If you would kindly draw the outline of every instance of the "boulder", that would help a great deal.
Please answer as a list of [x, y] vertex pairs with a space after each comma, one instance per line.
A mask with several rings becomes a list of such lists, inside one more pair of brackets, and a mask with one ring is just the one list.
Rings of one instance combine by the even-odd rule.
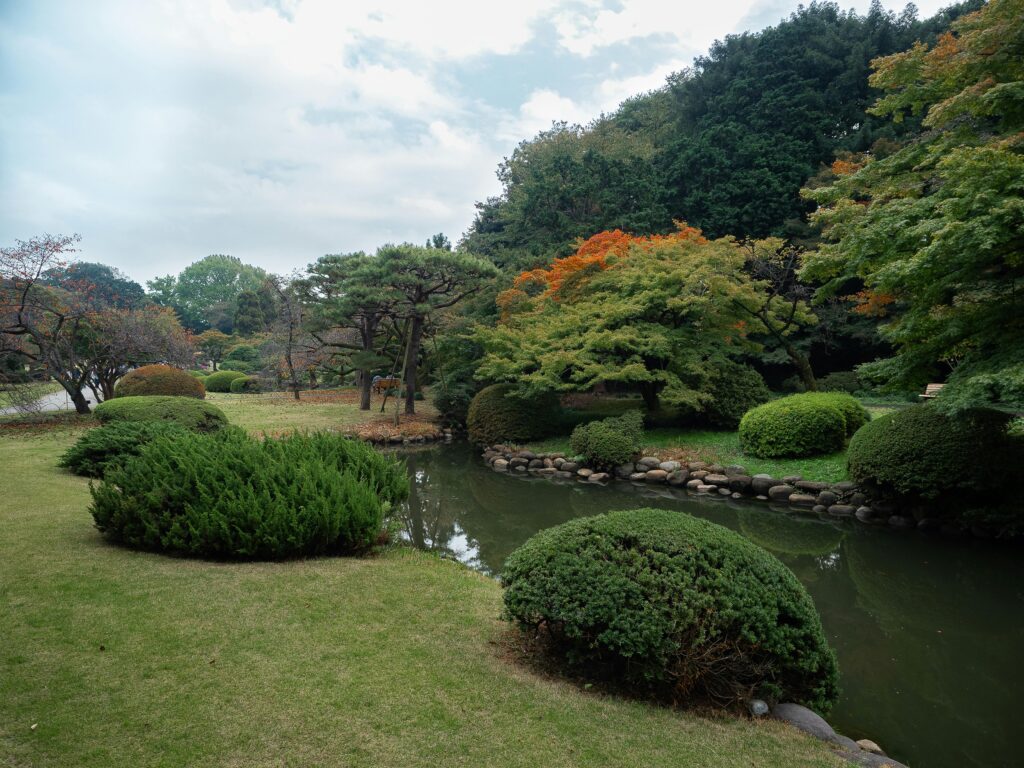
[[587, 468], [579, 468], [576, 473], [579, 477], [588, 478], [594, 474], [594, 470]]
[[884, 756], [886, 754], [877, 743], [869, 739], [861, 739], [856, 741], [856, 744], [863, 750], [875, 754]]
[[787, 501], [796, 490], [791, 485], [785, 484], [773, 486], [768, 490], [768, 497], [774, 501]]
[[630, 473], [629, 480], [636, 482], [637, 481], [644, 481], [646, 476], [646, 471], [639, 471], [631, 474]]
[[564, 458], [560, 457], [556, 457], [552, 459], [553, 464], [556, 468], [561, 469], [566, 462]]
[[812, 512], [815, 514], [820, 515], [826, 514], [828, 509], [826, 506], [819, 504], [815, 504], [812, 508]]
[[621, 479], [626, 479], [636, 472], [636, 468], [634, 463], [629, 463], [617, 466], [614, 470], [615, 476]]
[[833, 484], [832, 489], [838, 493], [845, 493], [856, 489], [856, 484], [852, 481], [843, 481]]
[[671, 473], [681, 468], [680, 462], [676, 461], [664, 461], [659, 464], [658, 468], [668, 473]]
[[706, 470], [702, 470], [692, 471], [689, 475], [694, 478], [703, 480], [710, 473]]
[[856, 512], [856, 508], [851, 505], [839, 504], [833, 504], [828, 507], [828, 514], [837, 517], [848, 517], [854, 515]]
[[571, 472], [561, 470], [557, 470], [552, 476], [562, 479], [570, 479], [576, 476]]
[[872, 509], [865, 506], [863, 506], [856, 509], [855, 516], [857, 520], [867, 523], [872, 521], [875, 516]]
[[751, 489], [755, 494], [762, 495], [766, 494], [771, 487], [778, 485], [778, 481], [774, 479], [771, 475], [765, 474], [757, 474], [752, 477], [751, 484]]
[[816, 503], [816, 496], [805, 493], [793, 493], [788, 498], [789, 503], [792, 504], [802, 506], [813, 507]]
[[668, 474], [665, 470], [657, 469], [653, 469], [645, 472], [645, 481], [651, 483], [662, 483], [666, 482]]
[[528, 461], [528, 468], [533, 469], [541, 468], [545, 466], [543, 459], [535, 458]]
[[699, 479], [691, 479], [686, 484], [687, 489], [695, 490], [704, 483]]
[[579, 468], [579, 464], [575, 462], [569, 461], [564, 461], [562, 465], [558, 468], [562, 471], [569, 472], [574, 472]]
[[697, 493], [709, 493], [716, 490], [715, 486], [708, 485], [701, 483], [696, 488]]
[[818, 503], [826, 507], [830, 506], [838, 502], [838, 496], [833, 491], [823, 490], [818, 494], [817, 499]]
[[854, 492], [849, 496], [848, 503], [856, 507], [864, 506], [868, 500], [866, 494], [859, 492]]
[[683, 485], [687, 482], [689, 475], [688, 469], [677, 469], [669, 474], [667, 478], [668, 485], [679, 486]]
[[637, 463], [639, 465], [644, 465], [648, 469], [652, 469], [657, 467], [662, 462], [656, 457], [652, 457], [648, 456], [640, 459]]
[[516, 455], [517, 458], [522, 458], [528, 460], [532, 460], [538, 458], [534, 452], [527, 450], [520, 450]]
[[709, 472], [713, 474], [723, 474], [725, 471], [725, 467], [720, 464], [712, 464], [706, 467]]
[[703, 478], [705, 483], [706, 484], [720, 486], [728, 486], [729, 482], [728, 476], [721, 474], [713, 474], [709, 473]]
[[746, 475], [747, 473], [746, 468], [741, 465], [727, 465], [724, 470], [725, 474], [730, 475]]
[[594, 483], [601, 483], [609, 481], [611, 477], [608, 473], [596, 472], [589, 476], [588, 481]]
[[717, 487], [717, 491], [719, 495], [725, 496], [729, 496], [733, 493], [726, 487]]
[[698, 471], [706, 469], [708, 465], [704, 462], [698, 461], [688, 463], [687, 468], [692, 472]]
[[770, 709], [767, 703], [760, 699], [753, 699], [747, 702], [747, 707], [752, 717], [761, 717], [769, 713]]
[[771, 710], [771, 717], [785, 722], [821, 740], [834, 742], [837, 735], [833, 728], [820, 716], [806, 707], [793, 703], [778, 703]]
[[492, 465], [493, 469], [497, 471], [508, 471], [509, 462], [507, 460], [498, 458], [494, 461]]
[[735, 492], [743, 493], [749, 490], [752, 483], [752, 479], [749, 475], [743, 474], [729, 475], [729, 488]]
[[801, 490], [816, 493], [823, 491], [829, 487], [829, 483], [813, 481], [801, 480], [795, 483], [796, 487]]
[[788, 476], [784, 476], [782, 480], [784, 484], [794, 485], [802, 480], [802, 475], [790, 475]]
[[555, 466], [554, 462], [550, 457], [545, 457], [542, 461], [544, 468], [554, 468]]

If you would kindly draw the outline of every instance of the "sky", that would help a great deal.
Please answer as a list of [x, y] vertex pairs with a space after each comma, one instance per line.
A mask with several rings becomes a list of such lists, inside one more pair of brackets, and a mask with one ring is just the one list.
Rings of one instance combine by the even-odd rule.
[[[474, 202], [499, 193], [496, 166], [520, 143], [559, 120], [584, 124], [633, 95], [656, 88], [727, 34], [773, 25], [797, 7], [797, 0], [718, 0], [708, 3], [631, 0], [494, 1], [313, 0], [0, 0], [0, 245], [46, 233], [81, 233], [80, 259], [114, 265], [140, 282], [179, 270], [210, 253], [226, 253], [279, 274], [303, 268], [323, 254], [375, 249], [386, 242], [422, 242], [438, 231], [456, 241], [473, 220]], [[920, 16], [930, 15], [949, 2], [918, 1]], [[869, 0], [840, 3], [865, 12]], [[905, 3], [884, 1], [884, 7], [899, 11]]]

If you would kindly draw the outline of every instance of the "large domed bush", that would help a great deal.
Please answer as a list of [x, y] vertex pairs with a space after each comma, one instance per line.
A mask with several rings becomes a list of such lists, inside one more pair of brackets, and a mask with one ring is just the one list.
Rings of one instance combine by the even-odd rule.
[[147, 365], [130, 371], [117, 382], [114, 397], [149, 396], [177, 396], [198, 398], [205, 398], [206, 389], [202, 381], [188, 372], [168, 365]]
[[512, 384], [497, 384], [486, 387], [476, 394], [470, 404], [467, 416], [467, 426], [470, 440], [475, 444], [488, 445], [503, 442], [514, 442], [519, 443], [544, 437], [556, 429], [560, 421], [560, 410], [557, 397], [551, 394], [539, 397], [523, 399], [514, 395], [515, 390]]
[[163, 421], [172, 422], [191, 430], [206, 432], [218, 430], [228, 424], [226, 414], [213, 404], [191, 398], [155, 396], [139, 396], [113, 399], [99, 404], [95, 410], [95, 414], [102, 423], [122, 421], [134, 422]]
[[733, 362], [722, 362], [715, 366], [710, 376], [709, 401], [703, 408], [702, 419], [712, 427], [735, 430], [746, 411], [770, 400], [770, 392], [761, 374], [751, 367]]
[[846, 435], [846, 418], [842, 410], [835, 404], [814, 393], [793, 395], [763, 404], [747, 412], [739, 424], [739, 437], [742, 450], [749, 455], [764, 458], [800, 457], [837, 452], [844, 446]]
[[617, 512], [573, 520], [535, 535], [508, 559], [503, 575], [506, 616], [525, 630], [536, 630], [552, 655], [583, 672], [679, 701], [736, 701], [752, 694], [802, 703], [824, 712], [837, 697], [837, 666], [811, 599], [796, 577], [778, 559], [728, 529], [678, 512], [646, 509]]
[[89, 477], [102, 477], [109, 467], [139, 453], [144, 446], [156, 438], [181, 433], [185, 428], [176, 423], [164, 421], [115, 421], [88, 431], [62, 455], [58, 465], [78, 475]]
[[197, 557], [240, 559], [270, 559], [359, 552], [372, 546], [381, 536], [385, 514], [409, 492], [404, 467], [366, 444], [330, 433], [300, 434], [280, 439], [257, 440], [235, 427], [213, 435], [186, 432], [153, 440], [128, 462], [108, 470], [101, 484], [92, 488], [93, 503], [90, 510], [99, 529], [111, 540], [134, 547]]
[[230, 385], [235, 379], [244, 377], [248, 374], [240, 371], [225, 370], [221, 370], [209, 375], [206, 379], [205, 383], [207, 391], [211, 392], [224, 393], [230, 392]]
[[871, 420], [870, 414], [856, 398], [848, 393], [836, 392], [815, 392], [799, 395], [802, 399], [812, 402], [820, 403], [824, 405], [834, 407], [842, 413], [844, 419], [845, 433], [847, 437], [851, 436], [866, 423]]

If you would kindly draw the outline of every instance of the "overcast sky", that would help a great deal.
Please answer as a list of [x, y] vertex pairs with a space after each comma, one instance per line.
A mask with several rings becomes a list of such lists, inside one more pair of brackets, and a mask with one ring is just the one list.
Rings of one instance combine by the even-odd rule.
[[[181, 268], [210, 253], [228, 253], [277, 273], [303, 267], [325, 253], [373, 249], [388, 241], [421, 241], [441, 230], [455, 242], [473, 219], [473, 202], [497, 193], [496, 165], [521, 141], [558, 120], [584, 123], [631, 95], [660, 86], [668, 74], [687, 65], [717, 37], [774, 24], [797, 6], [795, 0], [689, 2], [589, 0], [553, 3], [530, 0], [484, 1], [200, 0], [0, 0], [0, 245], [46, 232], [82, 234], [82, 258], [118, 266], [140, 282]], [[949, 3], [918, 1], [922, 17]], [[869, 0], [842, 4], [864, 11]], [[885, 6], [899, 11], [904, 3], [885, 1]]]

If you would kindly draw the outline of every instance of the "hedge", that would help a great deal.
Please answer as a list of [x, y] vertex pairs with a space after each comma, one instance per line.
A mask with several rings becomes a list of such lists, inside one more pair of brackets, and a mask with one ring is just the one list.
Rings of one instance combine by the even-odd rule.
[[114, 397], [147, 396], [155, 395], [193, 397], [201, 399], [205, 397], [206, 390], [203, 381], [181, 369], [166, 365], [146, 365], [128, 372], [116, 384]]
[[805, 393], [790, 396], [766, 403], [746, 412], [739, 425], [739, 437], [742, 450], [750, 455], [762, 458], [799, 457], [831, 453], [841, 450], [845, 442], [847, 420], [843, 410], [834, 401], [828, 400], [833, 395], [822, 393]]
[[97, 478], [103, 476], [107, 469], [139, 453], [144, 446], [156, 438], [180, 433], [185, 429], [177, 423], [158, 421], [115, 421], [85, 432], [60, 458], [58, 465], [78, 475]]
[[837, 666], [808, 593], [789, 570], [773, 556], [727, 528], [675, 511], [644, 509], [580, 518], [540, 532], [510, 556], [503, 572], [505, 616], [524, 630], [535, 632], [547, 654], [584, 674], [677, 702], [738, 702], [753, 694], [775, 700], [795, 701], [825, 712], [837, 698]]
[[245, 559], [273, 559], [363, 552], [381, 539], [385, 515], [408, 494], [408, 482], [403, 465], [363, 443], [330, 433], [297, 434], [281, 439], [254, 439], [238, 428], [229, 428], [212, 436], [186, 432], [153, 440], [133, 459], [108, 471], [102, 483], [91, 488], [93, 502], [90, 511], [99, 530], [110, 540], [137, 548], [205, 558]]
[[639, 411], [631, 411], [617, 417], [613, 417], [580, 425], [575, 428], [570, 437], [570, 444], [574, 454], [583, 456], [588, 466], [600, 468], [611, 468], [631, 461], [640, 450], [643, 436], [643, 420]]
[[221, 370], [208, 376], [205, 383], [207, 391], [212, 392], [225, 393], [230, 391], [231, 382], [238, 378], [246, 376], [243, 372], [227, 370]]
[[503, 442], [525, 442], [546, 436], [558, 428], [561, 418], [560, 408], [557, 397], [551, 394], [535, 398], [525, 399], [514, 396], [515, 388], [510, 384], [497, 384], [486, 387], [474, 396], [470, 404], [467, 416], [467, 425], [470, 441], [477, 444], [488, 445]]
[[227, 417], [219, 408], [210, 403], [191, 398], [159, 396], [140, 396], [113, 399], [99, 404], [94, 413], [103, 424], [118, 421], [142, 422], [149, 421], [167, 421], [179, 424], [187, 429], [206, 432], [218, 430], [228, 424]]

